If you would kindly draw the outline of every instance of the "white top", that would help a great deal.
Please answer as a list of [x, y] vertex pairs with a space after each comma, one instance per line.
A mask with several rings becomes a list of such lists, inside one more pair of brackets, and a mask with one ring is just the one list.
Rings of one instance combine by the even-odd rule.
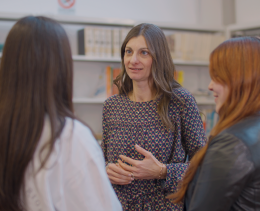
[[101, 149], [97, 142], [94, 138], [89, 128], [88, 128], [78, 121], [66, 117], [66, 123], [60, 136], [56, 141], [52, 152], [47, 162], [46, 166], [37, 173], [40, 166], [40, 156], [43, 158], [46, 153], [46, 149], [41, 153], [41, 148], [47, 143], [50, 138], [51, 131], [49, 118], [46, 117], [42, 135], [39, 143], [34, 155], [33, 161], [31, 161], [26, 171], [25, 178], [25, 193], [24, 198], [26, 210], [31, 211], [107, 211], [122, 211], [121, 205], [110, 183], [105, 170], [105, 163]]

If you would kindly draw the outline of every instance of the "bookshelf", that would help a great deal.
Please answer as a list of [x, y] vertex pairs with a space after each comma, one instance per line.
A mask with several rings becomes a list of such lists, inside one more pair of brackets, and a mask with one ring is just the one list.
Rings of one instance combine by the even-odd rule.
[[259, 36], [260, 34], [260, 26], [259, 22], [253, 22], [251, 23], [236, 24], [228, 25], [226, 28], [226, 37], [229, 38], [230, 38], [237, 35], [242, 36]]
[[[40, 14], [52, 18], [61, 23], [68, 35], [73, 56], [72, 57], [74, 65], [74, 85], [73, 102], [76, 115], [86, 122], [97, 134], [101, 134], [102, 130], [102, 107], [106, 97], [92, 98], [91, 95], [96, 82], [95, 78], [108, 66], [115, 68], [121, 67], [121, 59], [112, 57], [93, 57], [82, 55], [78, 55], [77, 31], [88, 26], [95, 27], [114, 28], [118, 28], [122, 27], [131, 29], [130, 28], [142, 22], [140, 21], [116, 19], [112, 18], [104, 19], [59, 15], [50, 15]], [[183, 86], [193, 93], [195, 91], [199, 89], [207, 90], [208, 83], [211, 81], [208, 72], [208, 61], [187, 61], [176, 59], [173, 60], [177, 70], [183, 70], [185, 73], [185, 80]], [[224, 34], [224, 28], [217, 26], [190, 25], [184, 25], [168, 22], [150, 22], [162, 28], [165, 34], [173, 32], [190, 32], [199, 33]], [[4, 13], [0, 13], [0, 43], [3, 43], [9, 31], [15, 22], [20, 18], [32, 14]], [[201, 97], [194, 96], [200, 109], [207, 108], [214, 108], [215, 104], [213, 98]], [[0, 63], [2, 54], [0, 52]]]

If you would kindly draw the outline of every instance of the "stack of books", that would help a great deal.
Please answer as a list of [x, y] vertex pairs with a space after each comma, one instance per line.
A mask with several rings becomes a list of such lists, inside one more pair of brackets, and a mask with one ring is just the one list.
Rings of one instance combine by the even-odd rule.
[[92, 26], [94, 27], [87, 27], [78, 31], [78, 54], [81, 55], [86, 55], [87, 57], [108, 58], [120, 58], [121, 45], [123, 42], [130, 29], [128, 28], [112, 28], [100, 27], [96, 27]]
[[216, 124], [218, 120], [218, 115], [215, 110], [216, 109], [203, 109], [201, 112], [201, 117], [203, 122], [203, 126], [206, 134], [207, 136], [208, 138], [209, 136], [209, 135], [212, 129]]
[[118, 94], [118, 89], [116, 85], [114, 83], [113, 85], [113, 80], [118, 76], [121, 71], [121, 69], [119, 68], [112, 68], [111, 66], [107, 66], [105, 70], [100, 73], [99, 78], [96, 89], [95, 90], [93, 98], [107, 98], [113, 95]]
[[220, 34], [203, 33], [187, 32], [176, 32], [174, 33], [166, 36], [167, 41], [168, 43], [172, 58], [175, 60], [188, 61], [208, 61], [210, 53], [221, 43], [225, 40], [225, 36]]

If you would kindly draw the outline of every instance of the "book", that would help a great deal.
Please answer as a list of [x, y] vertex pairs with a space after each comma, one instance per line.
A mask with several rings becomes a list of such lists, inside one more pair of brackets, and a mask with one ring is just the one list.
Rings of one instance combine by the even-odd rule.
[[[113, 80], [115, 80], [117, 76], [118, 76], [121, 71], [121, 69], [119, 68], [114, 68], [113, 71]], [[112, 95], [118, 94], [119, 92], [119, 91], [116, 85], [113, 83], [112, 88]]]
[[207, 137], [209, 137], [211, 131], [216, 124], [218, 120], [218, 115], [215, 110], [216, 109], [202, 109], [201, 114], [201, 116], [203, 124], [204, 129]]
[[95, 91], [92, 97], [95, 98], [105, 98], [107, 97], [106, 88], [106, 83], [105, 72], [103, 69], [98, 76], [98, 79], [96, 85]]
[[4, 44], [0, 43], [0, 52], [2, 52], [4, 47]]
[[86, 28], [79, 30], [77, 34], [78, 36], [78, 54], [80, 55], [93, 56], [94, 37], [93, 30], [91, 27], [86, 27]]
[[184, 71], [180, 70], [176, 70], [175, 72], [174, 70], [174, 79], [182, 86], [183, 86], [184, 80]]
[[113, 52], [112, 56], [115, 58], [119, 58], [120, 56], [120, 29], [118, 28], [114, 28], [112, 32], [112, 52]]
[[94, 28], [93, 32], [94, 34], [93, 50], [92, 53], [93, 51], [93, 56], [96, 57], [101, 57], [101, 51], [100, 53], [101, 43], [101, 29], [99, 28]]
[[105, 52], [104, 56], [107, 57], [112, 57], [112, 30], [110, 29], [106, 29], [104, 30], [105, 32], [105, 43], [104, 41], [105, 45]]
[[123, 43], [126, 37], [130, 30], [130, 28], [123, 28], [121, 29], [120, 44], [120, 48]]
[[113, 76], [112, 74], [113, 74], [112, 68], [109, 66], [107, 66], [106, 69], [106, 96], [108, 97], [112, 96], [112, 87], [113, 83], [112, 85]]

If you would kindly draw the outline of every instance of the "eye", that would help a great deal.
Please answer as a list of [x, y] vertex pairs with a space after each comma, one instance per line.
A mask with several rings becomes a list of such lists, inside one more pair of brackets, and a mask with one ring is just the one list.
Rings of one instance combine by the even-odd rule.
[[131, 54], [131, 50], [127, 49], [125, 51], [126, 54]]
[[141, 51], [141, 54], [144, 55], [148, 55], [150, 53], [147, 51]]

